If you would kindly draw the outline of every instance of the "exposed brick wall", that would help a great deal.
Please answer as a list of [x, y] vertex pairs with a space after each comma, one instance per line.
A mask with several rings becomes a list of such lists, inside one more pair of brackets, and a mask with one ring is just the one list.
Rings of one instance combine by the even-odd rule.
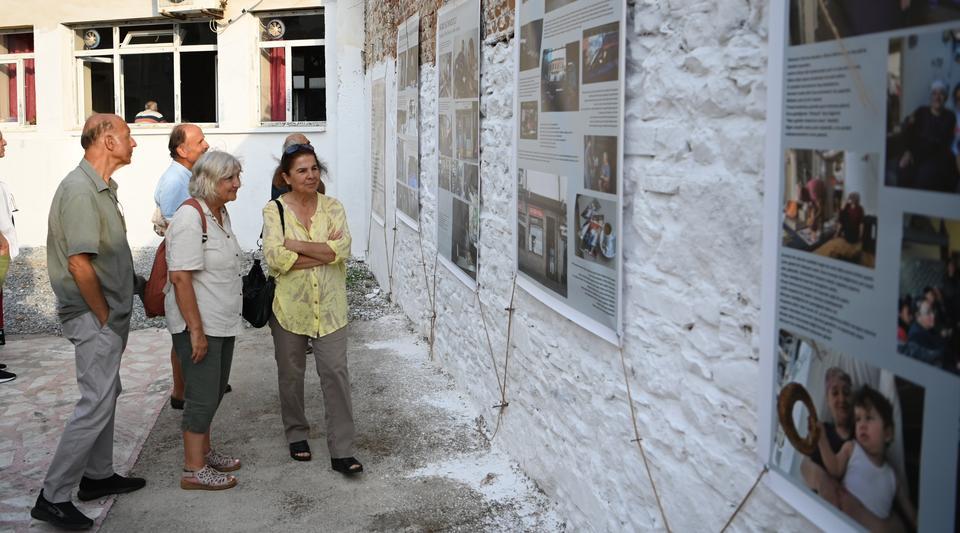
[[[366, 0], [366, 28], [365, 51], [367, 68], [381, 61], [386, 57], [396, 57], [396, 48], [397, 26], [418, 12], [420, 16], [420, 44], [421, 64], [433, 64], [435, 57], [436, 33], [436, 21], [438, 8], [452, 0]], [[483, 20], [482, 34], [484, 38], [501, 33], [509, 33], [514, 25], [515, 0], [481, 0], [481, 5]]]

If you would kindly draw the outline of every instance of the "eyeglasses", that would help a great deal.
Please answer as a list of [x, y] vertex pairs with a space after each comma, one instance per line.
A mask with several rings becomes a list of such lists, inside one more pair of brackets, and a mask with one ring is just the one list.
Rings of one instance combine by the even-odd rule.
[[289, 146], [283, 151], [285, 155], [289, 155], [295, 153], [299, 151], [305, 151], [314, 152], [314, 149], [311, 144], [307, 143], [301, 144], [297, 143]]

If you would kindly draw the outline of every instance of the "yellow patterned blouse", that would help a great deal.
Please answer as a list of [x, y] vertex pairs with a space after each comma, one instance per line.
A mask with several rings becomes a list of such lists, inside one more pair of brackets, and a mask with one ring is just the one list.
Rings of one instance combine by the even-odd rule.
[[[263, 208], [263, 251], [266, 263], [276, 278], [276, 286], [273, 311], [275, 318], [282, 327], [291, 333], [313, 337], [322, 337], [347, 325], [346, 267], [345, 260], [350, 255], [351, 241], [344, 208], [338, 200], [318, 193], [318, 205], [308, 231], [280, 196], [284, 209], [285, 234], [281, 234], [281, 226], [276, 202], [271, 201]], [[326, 242], [337, 255], [332, 263], [307, 269], [290, 270], [299, 256], [283, 246], [284, 238], [321, 243]], [[327, 238], [335, 230], [341, 231], [341, 238], [332, 241]]]

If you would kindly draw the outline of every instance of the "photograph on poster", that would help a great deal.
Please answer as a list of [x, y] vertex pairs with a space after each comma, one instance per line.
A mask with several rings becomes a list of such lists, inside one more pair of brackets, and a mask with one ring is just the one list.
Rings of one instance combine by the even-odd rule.
[[573, 42], [563, 46], [543, 50], [541, 68], [541, 112], [548, 112], [579, 111], [579, 42]]
[[397, 201], [398, 209], [413, 221], [416, 221], [418, 217], [419, 207], [419, 202], [417, 192], [416, 190], [402, 185], [397, 186]]
[[396, 150], [396, 162], [395, 171], [396, 181], [405, 182], [406, 177], [405, 158], [405, 145], [402, 143], [397, 143]]
[[416, 88], [418, 80], [419, 64], [419, 49], [418, 45], [414, 45], [406, 51], [406, 65], [407, 69], [406, 76], [406, 88]]
[[785, 247], [839, 260], [874, 269], [876, 255], [879, 176], [879, 155], [835, 150], [824, 151], [787, 149], [785, 157], [782, 222], [782, 243]]
[[602, 82], [614, 81], [618, 79], [619, 55], [619, 22], [614, 22], [584, 30], [582, 43], [583, 57], [583, 85]]
[[400, 127], [402, 135], [417, 136], [418, 132], [418, 118], [417, 99], [412, 97], [408, 99], [405, 111], [398, 111], [398, 126]]
[[606, 193], [615, 194], [617, 190], [617, 136], [592, 136], [586, 135], [584, 139], [584, 188]]
[[936, 31], [890, 40], [888, 66], [886, 165], [884, 179], [887, 186], [960, 194], [960, 130], [956, 128], [960, 109], [960, 69], [954, 68], [960, 58], [960, 27], [951, 32]]
[[960, 19], [960, 4], [954, 1], [932, 0], [790, 0], [790, 45], [799, 45], [827, 41], [938, 23]]
[[548, 13], [555, 10], [575, 2], [577, 0], [545, 0], [545, 12]]
[[522, 26], [520, 32], [520, 71], [524, 71], [537, 68], [539, 66], [543, 19], [536, 19]]
[[452, 204], [451, 260], [464, 272], [473, 279], [476, 279], [477, 261], [477, 245], [479, 241], [479, 198], [476, 204], [466, 202], [453, 197]]
[[411, 154], [407, 156], [407, 162], [406, 185], [414, 189], [417, 189], [419, 184], [419, 173], [417, 155], [415, 154]]
[[453, 157], [453, 130], [450, 114], [441, 113], [439, 116], [439, 150], [441, 155], [449, 157]]
[[455, 98], [477, 98], [479, 85], [478, 78], [477, 35], [476, 31], [468, 31], [460, 34], [455, 40], [455, 49], [456, 55], [453, 65], [453, 72], [454, 78], [453, 82]]
[[449, 191], [455, 196], [462, 198], [464, 197], [464, 163], [453, 159], [452, 163], [450, 177], [450, 187]]
[[476, 160], [478, 156], [478, 101], [470, 102], [470, 106], [465, 109], [457, 109], [455, 113], [455, 126], [457, 145], [457, 158], [465, 160]]
[[406, 64], [407, 57], [405, 53], [397, 53], [396, 68], [397, 84], [398, 90], [403, 90], [406, 86], [406, 75], [407, 71]]
[[451, 63], [452, 59], [452, 53], [447, 53], [441, 54], [438, 67], [439, 73], [439, 97], [444, 98], [452, 97], [451, 87], [452, 83]]
[[921, 386], [867, 363], [860, 358], [837, 352], [811, 340], [780, 329], [776, 363], [778, 396], [773, 399], [778, 420], [770, 462], [800, 486], [813, 492], [823, 501], [826, 508], [842, 513], [870, 530], [914, 531], [917, 524], [925, 391]]
[[518, 169], [517, 208], [517, 245], [519, 270], [543, 286], [566, 298], [568, 292], [567, 273], [567, 177], [526, 169]]
[[439, 166], [439, 187], [444, 190], [452, 192], [451, 180], [454, 172], [454, 168], [457, 164], [457, 161], [446, 157], [440, 157]]
[[616, 267], [616, 250], [619, 230], [617, 222], [616, 202], [578, 194], [576, 200], [576, 211], [578, 215], [578, 226], [575, 253], [577, 257], [596, 263], [611, 269]]
[[521, 111], [520, 130], [520, 139], [536, 140], [538, 137], [538, 106], [536, 101], [520, 102]]
[[471, 204], [475, 203], [479, 203], [479, 169], [478, 165], [464, 163], [462, 166], [462, 197]]
[[908, 213], [904, 215], [900, 265], [897, 340], [897, 351], [902, 355], [918, 360], [955, 375], [960, 374], [960, 274], [957, 269], [960, 258], [960, 219], [945, 219]]

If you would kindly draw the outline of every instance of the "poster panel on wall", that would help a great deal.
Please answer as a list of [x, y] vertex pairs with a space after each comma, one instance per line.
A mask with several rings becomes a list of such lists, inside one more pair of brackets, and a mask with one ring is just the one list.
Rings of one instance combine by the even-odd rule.
[[773, 489], [825, 530], [955, 531], [960, 525], [957, 516], [960, 469], [960, 280], [956, 271], [960, 252], [960, 148], [960, 3], [939, 1], [881, 2], [853, 10], [855, 2], [793, 0], [776, 6], [771, 17], [770, 97], [764, 215], [764, 320], [761, 333], [764, 392], [761, 408], [761, 457], [770, 468]]
[[385, 223], [385, 162], [384, 155], [386, 139], [386, 89], [385, 78], [381, 77], [372, 80], [371, 86], [371, 201], [373, 218], [381, 225]]
[[438, 168], [438, 250], [440, 262], [470, 287], [475, 287], [478, 265], [478, 250], [480, 230], [479, 115], [480, 4], [478, 0], [461, 0], [446, 4], [438, 10], [437, 34], [439, 163]]
[[518, 40], [516, 108], [517, 154], [515, 245], [519, 284], [534, 296], [588, 330], [617, 345], [621, 328], [622, 168], [624, 53], [624, 0], [532, 0], [519, 4], [516, 33]]
[[396, 203], [398, 218], [411, 228], [418, 230], [419, 208], [419, 15], [414, 15], [398, 27], [397, 57], [397, 128]]

